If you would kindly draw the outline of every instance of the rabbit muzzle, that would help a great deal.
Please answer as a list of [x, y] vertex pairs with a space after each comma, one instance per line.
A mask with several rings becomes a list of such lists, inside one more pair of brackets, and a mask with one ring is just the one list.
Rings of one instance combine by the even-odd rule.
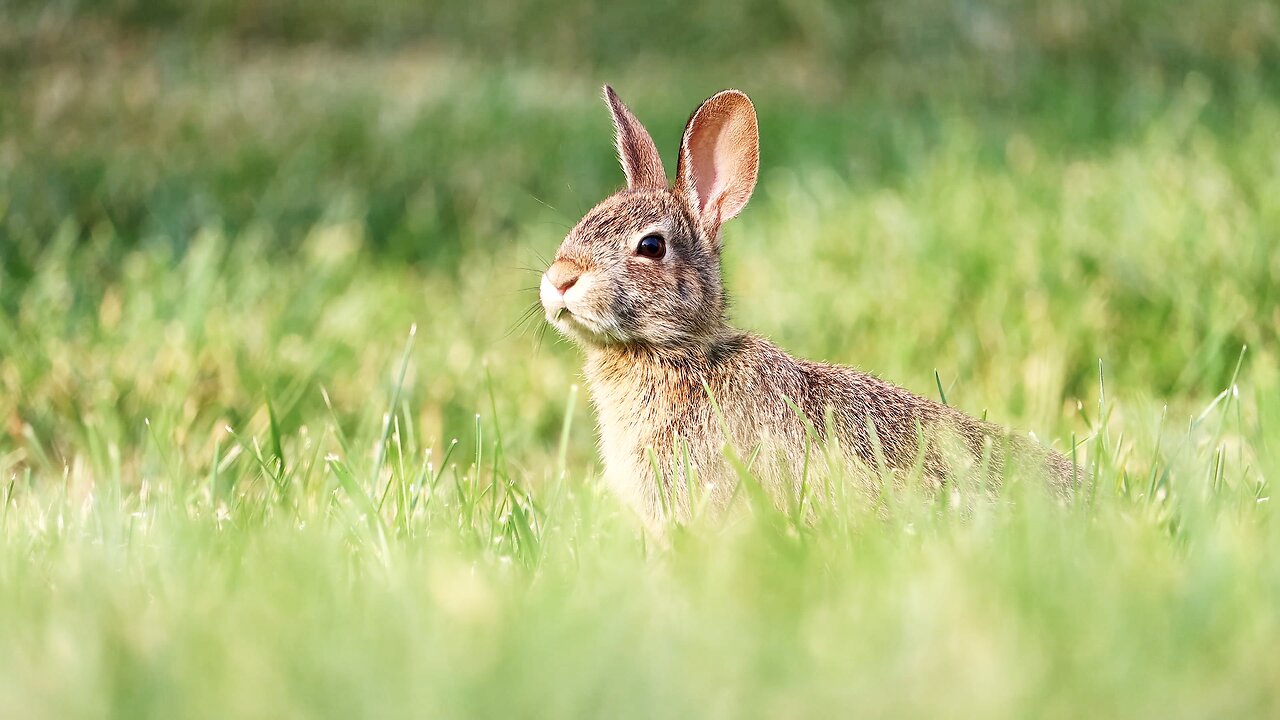
[[[540, 285], [540, 298], [545, 310], [550, 314], [567, 308], [569, 301], [568, 294], [578, 282], [584, 273], [576, 265], [563, 260], [557, 260], [543, 273]], [[580, 291], [574, 295], [581, 295]]]
[[540, 297], [548, 322], [566, 334], [584, 341], [602, 341], [610, 335], [607, 322], [595, 306], [601, 298], [591, 296], [598, 282], [595, 273], [583, 270], [578, 264], [565, 260], [556, 260], [543, 275], [540, 284]]

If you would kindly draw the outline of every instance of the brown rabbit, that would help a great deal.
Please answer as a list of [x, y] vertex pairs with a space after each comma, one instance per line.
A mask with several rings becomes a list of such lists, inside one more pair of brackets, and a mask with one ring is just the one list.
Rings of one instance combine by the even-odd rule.
[[608, 85], [603, 90], [616, 130], [616, 145], [628, 186], [591, 209], [567, 236], [541, 280], [540, 296], [548, 321], [586, 349], [586, 377], [597, 412], [607, 482], [651, 521], [668, 512], [685, 517], [699, 496], [723, 507], [732, 496], [738, 477], [726, 458], [726, 448], [743, 461], [754, 457], [753, 470], [780, 499], [797, 488], [816, 439], [838, 448], [853, 466], [908, 470], [918, 467], [926, 479], [940, 484], [958, 461], [999, 469], [1011, 458], [1033, 457], [1060, 490], [1073, 485], [1074, 465], [1058, 453], [854, 369], [796, 359], [764, 339], [729, 327], [725, 318], [726, 299], [720, 272], [721, 224], [741, 212], [755, 188], [758, 166], [758, 128], [753, 105], [744, 93], [727, 89], [704, 101], [689, 119], [680, 146], [675, 183], [671, 187], [652, 138]]

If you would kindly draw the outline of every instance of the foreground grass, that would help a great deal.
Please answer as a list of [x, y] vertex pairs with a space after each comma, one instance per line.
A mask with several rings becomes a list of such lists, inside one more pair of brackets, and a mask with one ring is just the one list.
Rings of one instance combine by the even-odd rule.
[[[62, 472], [36, 457], [7, 485], [1, 528], [0, 597], [11, 620], [0, 638], [0, 711], [13, 717], [339, 717], [420, 714], [432, 716], [805, 717], [861, 712], [904, 716], [1075, 717], [1087, 709], [1117, 716], [1269, 716], [1277, 710], [1276, 601], [1280, 599], [1280, 567], [1272, 553], [1280, 537], [1257, 466], [1241, 467], [1240, 399], [1227, 393], [1186, 431], [1171, 431], [1170, 465], [1122, 475], [1113, 430], [1099, 423], [1097, 490], [1067, 507], [1016, 481], [994, 498], [927, 497], [890, 489], [876, 506], [836, 491], [806, 525], [744, 499], [730, 522], [708, 519], [671, 531], [663, 543], [648, 542], [588, 475], [559, 466], [520, 468], [506, 452], [499, 427], [477, 420], [475, 456], [461, 457], [448, 445], [427, 447], [403, 412], [350, 438], [328, 419], [283, 438], [271, 427], [220, 435], [201, 476], [179, 469], [202, 460], [153, 424], [143, 448], [125, 450], [93, 430]], [[1135, 424], [1140, 435], [1159, 432], [1154, 420]], [[395, 408], [393, 384], [381, 402]]]
[[[732, 78], [761, 101], [765, 167], [753, 206], [728, 229], [725, 265], [736, 321], [805, 356], [852, 364], [1042, 438], [1094, 468], [1095, 489], [1065, 507], [1016, 481], [992, 498], [888, 491], [875, 503], [833, 492], [804, 524], [743, 497], [734, 513], [648, 538], [600, 487], [590, 412], [576, 382], [577, 353], [519, 323], [540, 265], [582, 208], [618, 183], [595, 76], [523, 66], [498, 68], [441, 53], [342, 50], [100, 37], [101, 28], [31, 20], [109, 54], [5, 55], [14, 81], [0, 92], [0, 537], [0, 717], [340, 717], [369, 716], [806, 717], [857, 714], [932, 717], [1277, 716], [1280, 536], [1269, 495], [1279, 468], [1280, 383], [1278, 101], [1246, 68], [1227, 89], [1209, 73], [1154, 73], [1118, 97], [1050, 74], [1017, 84], [1029, 107], [960, 100], [940, 105], [857, 95], [828, 97], [778, 80]], [[644, 67], [617, 81], [668, 152], [692, 103], [713, 89]]]
[[[18, 717], [338, 717], [395, 715], [804, 717], [860, 712], [906, 716], [1075, 717], [1088, 708], [1119, 716], [1267, 716], [1276, 713], [1280, 533], [1268, 498], [1277, 463], [1268, 430], [1280, 419], [1265, 348], [1235, 355], [1225, 384], [1161, 405], [1120, 362], [1089, 383], [1093, 395], [1061, 409], [1038, 396], [1067, 382], [1061, 359], [1027, 377], [1012, 351], [977, 361], [949, 399], [980, 396], [1002, 420], [1033, 427], [1042, 411], [1059, 446], [1075, 436], [1098, 481], [1095, 491], [1066, 507], [1015, 481], [996, 498], [926, 498], [905, 487], [876, 503], [835, 493], [806, 525], [751, 502], [749, 492], [728, 521], [705, 518], [655, 544], [599, 487], [588, 410], [573, 389], [573, 353], [492, 326], [488, 298], [513, 322], [523, 301], [497, 289], [519, 275], [495, 261], [455, 277], [381, 267], [356, 254], [333, 258], [320, 248], [348, 247], [350, 228], [317, 229], [313, 249], [286, 263], [270, 263], [255, 246], [208, 231], [179, 259], [151, 249], [128, 254], [122, 280], [96, 295], [76, 285], [78, 262], [94, 263], [93, 250], [69, 253], [54, 241], [5, 330], [4, 377], [24, 392], [6, 395], [7, 433], [1, 441], [0, 599], [11, 618], [0, 638], [0, 715]], [[864, 317], [863, 350], [891, 366], [915, 343]], [[821, 344], [829, 330], [797, 306], [832, 289], [817, 283], [799, 298], [790, 333]], [[984, 294], [970, 308], [982, 328], [1009, 310]], [[1023, 331], [1065, 344], [1061, 326], [1027, 327]], [[738, 278], [755, 257], [730, 262]], [[763, 217], [796, 211], [766, 204]], [[1012, 388], [1006, 377], [1042, 378]]]

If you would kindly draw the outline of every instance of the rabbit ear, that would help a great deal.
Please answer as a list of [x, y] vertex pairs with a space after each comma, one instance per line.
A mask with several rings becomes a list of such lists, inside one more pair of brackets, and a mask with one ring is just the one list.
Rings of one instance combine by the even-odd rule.
[[721, 223], [737, 215], [747, 203], [756, 183], [759, 160], [759, 145], [757, 120], [753, 105], [746, 95], [736, 90], [725, 90], [706, 100], [692, 115], [685, 129], [680, 150], [677, 170], [676, 189], [699, 220], [707, 237], [715, 238]]
[[617, 151], [629, 188], [666, 189], [667, 177], [660, 156], [652, 139], [647, 131], [623, 103], [609, 85], [604, 85], [604, 94], [611, 113], [616, 132]]

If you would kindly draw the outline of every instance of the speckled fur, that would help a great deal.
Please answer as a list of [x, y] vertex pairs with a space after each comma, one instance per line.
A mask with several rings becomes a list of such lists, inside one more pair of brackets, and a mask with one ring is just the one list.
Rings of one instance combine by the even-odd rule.
[[[745, 205], [755, 181], [755, 115], [744, 95], [729, 90], [708, 100], [690, 120], [682, 145], [675, 187], [658, 187], [655, 178], [666, 178], [649, 136], [611, 90], [605, 89], [619, 134], [619, 153], [630, 185], [590, 210], [564, 240], [547, 275], [558, 284], [569, 276], [585, 286], [565, 313], [548, 311], [548, 320], [586, 349], [585, 375], [597, 413], [607, 482], [651, 521], [668, 511], [687, 516], [692, 504], [685, 467], [696, 480], [695, 494], [716, 506], [726, 506], [738, 481], [725, 456], [726, 445], [740, 458], [757, 457], [756, 468], [780, 499], [795, 491], [805, 459], [817, 442], [831, 444], [856, 465], [905, 471], [918, 466], [926, 480], [940, 485], [956, 463], [978, 464], [985, 458], [994, 474], [1010, 459], [1033, 459], [1061, 491], [1073, 485], [1072, 464], [1060, 454], [852, 368], [795, 359], [764, 339], [732, 328], [725, 320], [726, 300], [721, 278], [719, 224]], [[727, 137], [741, 145], [751, 164], [728, 167], [739, 175], [735, 208], [707, 202], [708, 188], [697, 194], [690, 148], [713, 145]], [[714, 119], [739, 113], [735, 134], [698, 138], [698, 114], [716, 102]], [[666, 239], [667, 253], [660, 261], [639, 256], [634, 249], [639, 238], [656, 232]], [[810, 425], [792, 408], [800, 408]]]

